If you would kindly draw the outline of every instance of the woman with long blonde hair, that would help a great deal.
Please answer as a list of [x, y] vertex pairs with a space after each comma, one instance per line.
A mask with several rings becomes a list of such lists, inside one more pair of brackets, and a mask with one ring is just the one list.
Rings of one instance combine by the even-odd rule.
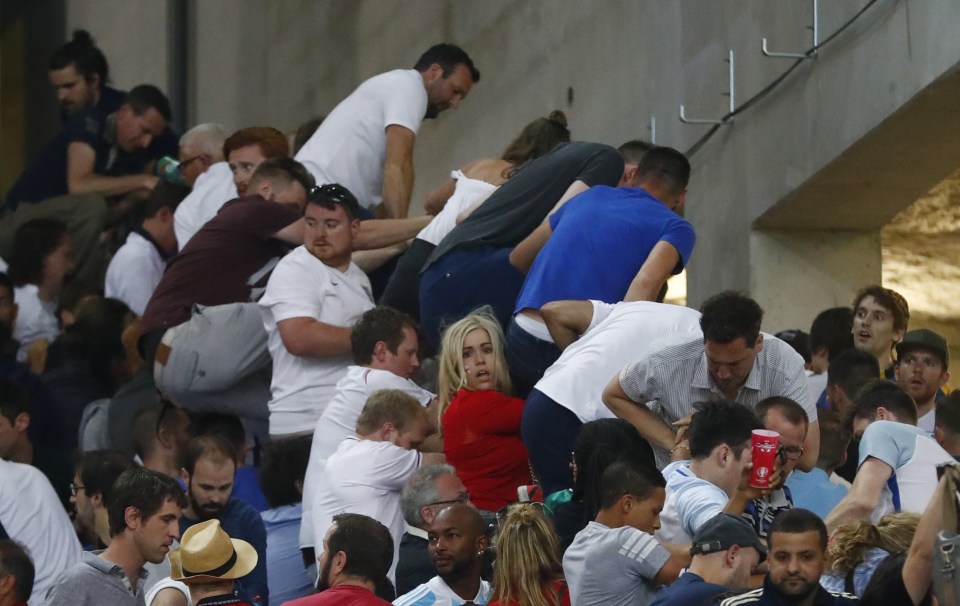
[[503, 335], [499, 323], [490, 315], [482, 311], [470, 314], [448, 327], [444, 333], [439, 360], [438, 415], [447, 462], [456, 468], [458, 476], [466, 487], [475, 506], [482, 510], [495, 511], [517, 501], [517, 487], [530, 483], [528, 455], [520, 436], [520, 426], [524, 401], [510, 396], [511, 385], [503, 351]]
[[904, 512], [884, 515], [875, 525], [865, 520], [843, 526], [837, 529], [831, 538], [831, 542], [827, 553], [827, 570], [821, 578], [820, 584], [829, 591], [844, 591], [861, 596], [876, 568], [888, 555], [904, 554], [908, 551], [920, 517], [915, 513]]
[[551, 524], [538, 505], [527, 503], [520, 503], [510, 507], [505, 520], [501, 523], [496, 547], [497, 557], [494, 566], [494, 586], [492, 606], [569, 606], [570, 600], [564, 577], [557, 536]]

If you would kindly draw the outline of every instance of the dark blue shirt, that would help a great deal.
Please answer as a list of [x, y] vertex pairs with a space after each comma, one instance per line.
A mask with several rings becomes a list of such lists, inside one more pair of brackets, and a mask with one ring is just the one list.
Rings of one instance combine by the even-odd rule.
[[[758, 589], [735, 596], [727, 598], [720, 602], [721, 606], [780, 606], [791, 603], [780, 599], [773, 587], [768, 575], [765, 579], [763, 587]], [[854, 606], [860, 603], [857, 597], [850, 594], [829, 592], [818, 584], [816, 594], [812, 606]]]
[[650, 606], [712, 606], [722, 596], [732, 593], [730, 589], [724, 586], [707, 582], [697, 574], [687, 571], [674, 582], [660, 591]]
[[[264, 606], [269, 606], [266, 561], [266, 529], [260, 515], [253, 507], [235, 498], [231, 498], [223, 509], [219, 519], [221, 527], [230, 537], [243, 540], [251, 544], [257, 552], [258, 562], [252, 572], [235, 582], [238, 595], [246, 601]], [[182, 516], [180, 520], [181, 534], [199, 521]]]

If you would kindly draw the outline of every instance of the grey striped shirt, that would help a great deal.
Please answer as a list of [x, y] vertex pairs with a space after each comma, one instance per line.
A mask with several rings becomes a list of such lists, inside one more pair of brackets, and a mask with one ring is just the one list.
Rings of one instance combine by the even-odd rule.
[[[702, 335], [692, 336], [688, 334], [670, 336], [661, 341], [653, 354], [625, 366], [620, 373], [620, 384], [627, 396], [635, 402], [644, 403], [669, 425], [693, 412], [695, 403], [717, 401], [725, 397], [709, 377]], [[818, 418], [815, 403], [808, 390], [803, 359], [786, 343], [769, 334], [763, 333], [763, 349], [758, 353], [750, 374], [734, 400], [752, 409], [760, 401], [771, 396], [784, 396], [797, 402], [805, 409], [811, 422]], [[670, 460], [669, 452], [653, 446], [658, 468], [662, 469]]]

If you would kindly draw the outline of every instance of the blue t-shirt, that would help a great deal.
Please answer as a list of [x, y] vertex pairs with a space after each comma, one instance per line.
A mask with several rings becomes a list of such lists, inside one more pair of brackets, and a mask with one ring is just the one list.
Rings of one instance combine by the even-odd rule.
[[597, 185], [570, 200], [549, 218], [553, 233], [534, 261], [517, 301], [515, 313], [527, 308], [538, 309], [549, 301], [593, 299], [615, 304], [623, 299], [631, 283], [656, 244], [661, 241], [669, 242], [679, 253], [680, 260], [672, 273], [679, 274], [690, 258], [696, 238], [692, 225], [641, 188], [623, 188]]
[[790, 489], [793, 499], [794, 506], [812, 511], [823, 520], [842, 498], [849, 492], [847, 487], [830, 482], [829, 477], [823, 469], [815, 468], [809, 472], [794, 470], [788, 478], [785, 486]]
[[[221, 512], [219, 519], [221, 527], [230, 537], [243, 540], [251, 544], [258, 554], [258, 561], [254, 569], [247, 575], [236, 581], [238, 595], [247, 601], [262, 606], [269, 606], [269, 596], [267, 580], [267, 545], [265, 525], [259, 513], [251, 506], [231, 496]], [[199, 521], [182, 516], [179, 521], [181, 534]]]
[[651, 606], [706, 606], [715, 604], [718, 599], [725, 595], [736, 593], [724, 586], [707, 582], [697, 574], [687, 571], [680, 576], [676, 581], [660, 590], [655, 599], [651, 602]]

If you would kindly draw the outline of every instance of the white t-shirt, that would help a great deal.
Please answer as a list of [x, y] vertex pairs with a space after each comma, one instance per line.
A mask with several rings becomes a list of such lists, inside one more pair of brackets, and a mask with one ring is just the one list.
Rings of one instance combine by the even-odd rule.
[[57, 300], [46, 302], [39, 299], [38, 286], [33, 284], [28, 284], [14, 289], [14, 299], [18, 307], [18, 314], [14, 325], [13, 338], [21, 343], [17, 353], [17, 361], [26, 362], [28, 349], [34, 342], [40, 339], [46, 339], [51, 343], [60, 335], [60, 329], [56, 316]]
[[311, 451], [311, 464], [316, 458], [318, 466], [322, 464], [337, 448], [344, 438], [356, 434], [356, 422], [369, 396], [376, 391], [386, 389], [400, 390], [414, 397], [426, 407], [435, 395], [423, 389], [411, 380], [399, 376], [389, 371], [351, 365], [335, 387], [335, 394], [316, 424]]
[[700, 313], [690, 308], [650, 302], [621, 302], [613, 305], [598, 301], [591, 301], [594, 307], [594, 314], [589, 327], [583, 336], [564, 350], [559, 359], [547, 369], [535, 388], [575, 414], [584, 423], [603, 418], [614, 418], [613, 414], [601, 401], [602, 390], [626, 363], [646, 357], [652, 344], [668, 335], [699, 332]]
[[662, 472], [667, 482], [665, 503], [660, 515], [661, 527], [654, 535], [663, 543], [682, 544], [689, 543], [701, 526], [721, 512], [729, 500], [729, 496], [719, 487], [696, 476], [689, 468], [690, 461], [677, 461], [666, 466]]
[[177, 207], [174, 213], [174, 226], [179, 248], [181, 251], [189, 240], [213, 217], [226, 202], [238, 197], [238, 193], [234, 183], [232, 173], [227, 162], [218, 162], [213, 164], [197, 179], [191, 192]]
[[451, 172], [451, 178], [456, 180], [455, 190], [442, 209], [425, 228], [420, 231], [416, 237], [436, 246], [456, 225], [457, 217], [464, 211], [478, 202], [484, 201], [499, 187], [481, 180], [465, 177], [459, 169]]
[[403, 126], [416, 134], [425, 115], [428, 101], [421, 74], [417, 70], [395, 70], [369, 78], [333, 109], [314, 134], [295, 156], [314, 176], [318, 184], [338, 183], [348, 188], [356, 197], [361, 205], [370, 208], [382, 201], [383, 173], [386, 156], [386, 128], [391, 125]]
[[564, 575], [569, 587], [571, 603], [581, 605], [631, 606], [650, 603], [653, 599], [656, 588], [653, 580], [670, 557], [670, 553], [652, 536], [638, 529], [628, 526], [612, 529], [598, 522], [592, 521], [576, 535], [563, 557]]
[[146, 591], [145, 600], [145, 606], [151, 606], [158, 593], [165, 589], [175, 589], [184, 595], [187, 606], [192, 606], [192, 602], [188, 586], [182, 582], [173, 580], [168, 576], [159, 581]]
[[314, 432], [309, 461], [304, 480], [302, 497], [303, 511], [301, 526], [301, 537], [312, 537], [312, 519], [310, 515], [314, 496], [315, 483], [325, 467], [327, 459], [347, 437], [355, 435], [356, 422], [370, 394], [381, 389], [398, 389], [409, 394], [426, 406], [434, 396], [411, 381], [388, 371], [357, 366], [350, 366], [335, 388], [336, 393], [317, 422]]
[[881, 492], [879, 505], [874, 509], [871, 520], [875, 525], [884, 514], [903, 511], [922, 514], [933, 495], [938, 483], [936, 465], [954, 461], [953, 457], [941, 447], [921, 429], [915, 426], [891, 421], [875, 421], [867, 427], [860, 442], [858, 468], [869, 457], [873, 457], [889, 465], [893, 470], [892, 476], [884, 485]]
[[268, 345], [273, 361], [269, 425], [271, 436], [307, 431], [314, 426], [334, 394], [334, 388], [352, 361], [348, 355], [329, 358], [312, 358], [293, 355], [284, 346], [276, 323], [283, 320], [300, 317], [309, 317], [333, 326], [352, 327], [363, 313], [374, 306], [369, 278], [352, 262], [345, 273], [327, 266], [301, 245], [281, 260], [273, 271], [259, 304], [268, 336]]
[[162, 276], [166, 263], [155, 245], [137, 232], [131, 232], [122, 247], [118, 250], [111, 260], [106, 273], [105, 286], [105, 296], [117, 299], [127, 304], [130, 309], [139, 316], [142, 316], [147, 304]]
[[[399, 553], [399, 546], [405, 527], [400, 504], [400, 492], [422, 463], [419, 451], [404, 449], [390, 442], [367, 440], [352, 436], [345, 439], [330, 457], [315, 483], [316, 489], [310, 514], [313, 530], [311, 540], [318, 557], [322, 554], [323, 539], [332, 523], [334, 516], [342, 512], [359, 513], [376, 519], [388, 528], [394, 543], [394, 554], [388, 577], [393, 581]], [[310, 546], [304, 543], [304, 533], [301, 527], [301, 547]]]
[[[459, 606], [465, 603], [465, 600], [455, 593], [439, 576], [435, 576], [426, 583], [420, 585], [393, 601], [394, 606], [420, 606], [428, 604], [432, 606]], [[492, 592], [492, 587], [490, 583], [481, 579], [480, 586], [477, 594], [471, 601], [478, 606], [484, 606], [489, 603]]]
[[33, 466], [0, 460], [0, 523], [10, 538], [22, 544], [30, 555], [36, 570], [33, 590], [29, 600], [31, 604], [43, 604], [48, 590], [61, 573], [81, 560], [82, 549], [75, 531], [54, 490], [44, 474]]
[[934, 437], [936, 406], [923, 415], [919, 417], [917, 426], [928, 434], [930, 437]]

